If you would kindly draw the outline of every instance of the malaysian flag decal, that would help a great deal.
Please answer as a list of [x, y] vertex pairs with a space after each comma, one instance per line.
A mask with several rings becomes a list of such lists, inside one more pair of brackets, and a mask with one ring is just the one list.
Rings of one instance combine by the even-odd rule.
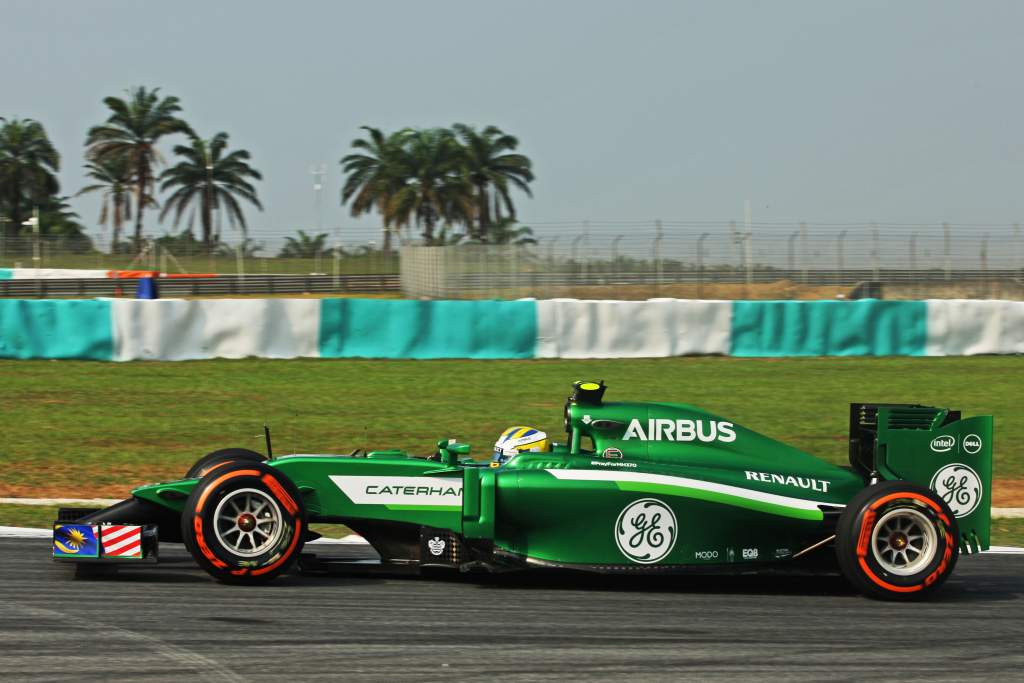
[[109, 557], [130, 558], [142, 558], [142, 527], [133, 525], [103, 525], [101, 529], [101, 535], [102, 554]]

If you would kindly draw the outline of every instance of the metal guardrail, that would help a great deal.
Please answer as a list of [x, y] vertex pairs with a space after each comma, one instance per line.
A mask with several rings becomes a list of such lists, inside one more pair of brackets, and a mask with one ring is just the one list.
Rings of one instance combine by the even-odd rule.
[[[401, 288], [398, 274], [368, 275], [224, 275], [208, 278], [157, 278], [161, 297], [192, 296], [357, 293], [397, 292]], [[0, 280], [0, 297], [10, 298], [87, 297], [106, 296], [113, 297], [134, 295], [138, 280], [98, 278], [94, 279], [20, 279]]]
[[[1000, 282], [1024, 288], [1016, 270], [954, 270], [949, 273], [933, 269], [912, 271], [904, 270], [875, 272], [871, 269], [789, 271], [769, 269], [751, 271], [720, 270], [665, 272], [598, 272], [582, 269], [575, 272], [503, 272], [447, 273], [446, 282], [449, 296], [461, 298], [460, 291], [529, 289], [540, 293], [546, 288], [690, 284], [741, 284], [747, 282], [761, 284], [787, 280], [798, 285], [829, 285], [852, 286], [862, 282], [877, 282], [883, 285], [929, 285], [988, 282]], [[207, 278], [158, 278], [161, 297], [299, 294], [340, 294], [398, 292], [402, 289], [399, 274], [367, 275], [225, 275]], [[23, 279], [0, 280], [0, 298], [47, 298], [113, 296], [134, 296], [138, 280], [105, 278]]]

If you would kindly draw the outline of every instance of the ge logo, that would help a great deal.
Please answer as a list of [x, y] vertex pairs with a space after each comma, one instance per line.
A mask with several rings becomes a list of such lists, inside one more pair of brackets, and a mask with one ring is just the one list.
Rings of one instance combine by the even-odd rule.
[[631, 561], [642, 564], [649, 564], [657, 562], [666, 557], [675, 545], [677, 534], [677, 523], [675, 515], [669, 507], [656, 499], [641, 499], [632, 503], [622, 510], [615, 524], [615, 538], [619, 549]]
[[933, 477], [930, 486], [949, 506], [956, 517], [964, 517], [972, 513], [978, 506], [982, 498], [983, 488], [980, 477], [973, 469], [964, 464], [952, 463], [938, 470]]

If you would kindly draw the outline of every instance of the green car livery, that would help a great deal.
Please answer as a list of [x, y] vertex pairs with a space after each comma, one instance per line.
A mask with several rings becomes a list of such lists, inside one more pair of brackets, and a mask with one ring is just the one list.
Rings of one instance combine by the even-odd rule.
[[433, 455], [416, 457], [397, 450], [343, 455], [293, 455], [271, 458], [243, 449], [225, 449], [202, 457], [180, 481], [141, 486], [127, 500], [102, 510], [64, 509], [54, 527], [54, 559], [82, 564], [157, 559], [158, 541], [183, 542], [201, 567], [222, 582], [262, 583], [298, 564], [311, 572], [331, 565], [302, 550], [305, 542], [318, 536], [307, 525], [318, 522], [343, 523], [364, 537], [381, 557], [372, 567], [382, 571], [434, 569], [501, 572], [545, 568], [607, 573], [752, 572], [771, 569], [838, 570], [866, 595], [890, 599], [921, 598], [938, 588], [952, 572], [959, 555], [980, 552], [989, 546], [992, 417], [962, 418], [958, 411], [917, 405], [859, 404], [850, 405], [850, 465], [839, 467], [694, 406], [670, 403], [604, 402], [604, 383], [576, 382], [564, 408], [565, 441], [542, 452], [520, 452], [493, 463], [471, 460], [468, 445], [442, 439]]

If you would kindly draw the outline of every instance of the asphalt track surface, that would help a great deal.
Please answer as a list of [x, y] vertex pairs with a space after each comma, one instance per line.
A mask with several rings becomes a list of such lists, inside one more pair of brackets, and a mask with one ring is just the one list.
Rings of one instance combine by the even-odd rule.
[[[870, 601], [855, 594], [839, 577], [674, 577], [615, 579], [544, 575], [467, 580], [288, 575], [262, 588], [226, 586], [211, 581], [177, 545], [162, 545], [161, 565], [123, 569], [115, 579], [75, 580], [72, 568], [50, 562], [47, 539], [0, 539], [0, 680], [211, 680], [215, 681], [306, 680], [645, 680], [811, 680], [902, 681], [1023, 680], [1024, 664], [1024, 555], [991, 555], [963, 558], [941, 594], [927, 603], [899, 604]], [[317, 547], [318, 554], [366, 554], [365, 546]]]

